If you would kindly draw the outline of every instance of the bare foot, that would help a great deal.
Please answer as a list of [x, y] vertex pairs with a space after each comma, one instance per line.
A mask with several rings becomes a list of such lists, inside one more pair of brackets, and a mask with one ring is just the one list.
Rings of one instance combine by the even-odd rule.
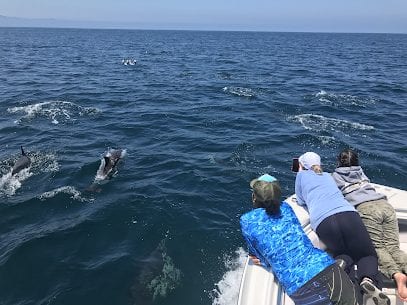
[[393, 277], [395, 280], [397, 285], [397, 289], [399, 297], [404, 301], [407, 301], [407, 275], [406, 275], [402, 273], [398, 272], [394, 274]]

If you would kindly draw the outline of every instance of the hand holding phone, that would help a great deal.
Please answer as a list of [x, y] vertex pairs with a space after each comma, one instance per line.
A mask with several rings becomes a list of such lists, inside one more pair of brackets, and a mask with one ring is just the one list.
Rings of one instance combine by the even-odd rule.
[[293, 158], [292, 160], [292, 164], [291, 169], [293, 172], [298, 172], [299, 170], [299, 159], [297, 158]]

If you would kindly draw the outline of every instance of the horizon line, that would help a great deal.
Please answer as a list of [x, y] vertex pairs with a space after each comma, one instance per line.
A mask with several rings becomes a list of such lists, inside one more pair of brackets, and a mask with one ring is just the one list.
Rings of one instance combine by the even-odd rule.
[[123, 27], [119, 26], [105, 27], [90, 27], [74, 26], [69, 26], [33, 25], [0, 25], [0, 28], [8, 28], [15, 29], [19, 28], [34, 29], [60, 29], [75, 30], [73, 29], [82, 30], [124, 30], [131, 31], [129, 30], [138, 31], [173, 31], [206, 32], [240, 32], [263, 33], [296, 33], [319, 34], [377, 34], [400, 35], [407, 35], [407, 32], [369, 32], [357, 31], [353, 32], [339, 31], [310, 31], [302, 30], [304, 31], [296, 30], [276, 30], [254, 29], [220, 29], [188, 28], [175, 28], [165, 27], [161, 28], [137, 27]]
[[[218, 32], [253, 32], [276, 33], [314, 33], [337, 34], [388, 34], [403, 35], [407, 34], [407, 31], [369, 31], [357, 30], [353, 31], [339, 30], [335, 31], [331, 30], [299, 30], [277, 29], [263, 29], [267, 26], [256, 26], [252, 28], [247, 25], [219, 25], [219, 30], [216, 26], [211, 26], [203, 24], [181, 24], [177, 25], [153, 24], [138, 24], [135, 22], [126, 21], [124, 22], [106, 21], [72, 20], [68, 19], [42, 18], [10, 17], [0, 14], [0, 28], [40, 28], [63, 29], [79, 29], [112, 30], [140, 30], [163, 31], [195, 31]], [[46, 22], [63, 23], [61, 24], [18, 24], [20, 22], [32, 22], [37, 23]], [[2, 24], [1, 23], [1, 18], [14, 20], [17, 24]]]

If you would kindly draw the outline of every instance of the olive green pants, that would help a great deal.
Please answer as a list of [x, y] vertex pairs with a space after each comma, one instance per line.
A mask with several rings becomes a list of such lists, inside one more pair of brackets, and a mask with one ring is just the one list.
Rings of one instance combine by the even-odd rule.
[[402, 272], [406, 273], [407, 263], [407, 254], [400, 249], [399, 234], [399, 230], [395, 210], [386, 200], [382, 199], [380, 200], [370, 201], [359, 204], [356, 208], [360, 215], [368, 231], [378, 256], [379, 270], [385, 275], [392, 279], [392, 275], [397, 272]]

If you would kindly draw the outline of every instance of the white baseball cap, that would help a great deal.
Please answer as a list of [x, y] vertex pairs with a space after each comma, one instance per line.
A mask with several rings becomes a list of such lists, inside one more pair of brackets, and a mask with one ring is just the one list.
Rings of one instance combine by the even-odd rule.
[[321, 160], [319, 155], [313, 152], [307, 152], [305, 153], [299, 157], [299, 161], [305, 169], [309, 170], [310, 169], [315, 165], [320, 166], [321, 164]]

